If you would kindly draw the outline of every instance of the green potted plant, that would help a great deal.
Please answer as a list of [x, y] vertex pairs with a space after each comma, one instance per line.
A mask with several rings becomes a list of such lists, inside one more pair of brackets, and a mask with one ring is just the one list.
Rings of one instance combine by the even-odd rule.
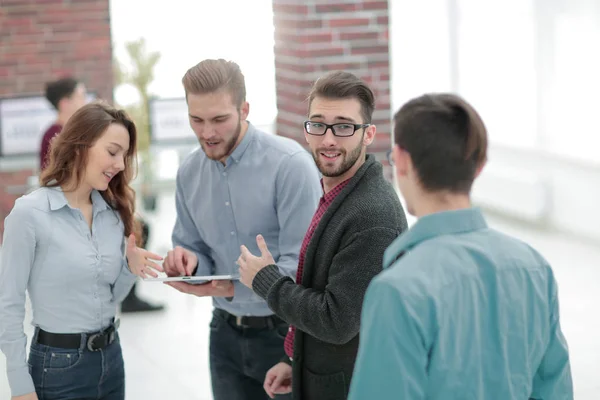
[[151, 154], [150, 143], [149, 108], [150, 95], [149, 86], [154, 78], [154, 69], [160, 58], [160, 54], [156, 52], [147, 52], [145, 40], [141, 38], [135, 41], [126, 43], [125, 47], [131, 66], [127, 71], [117, 59], [114, 63], [114, 75], [116, 84], [130, 84], [138, 91], [140, 101], [136, 104], [124, 107], [136, 123], [138, 135], [137, 143], [138, 159], [138, 175], [141, 180], [141, 187], [139, 193], [145, 210], [152, 211], [156, 209], [157, 196], [152, 189], [154, 174], [153, 158]]

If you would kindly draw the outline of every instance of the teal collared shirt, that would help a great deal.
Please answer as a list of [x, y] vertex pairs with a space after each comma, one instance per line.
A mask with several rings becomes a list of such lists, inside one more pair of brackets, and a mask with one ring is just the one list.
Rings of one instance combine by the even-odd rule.
[[539, 253], [526, 244], [489, 228], [478, 208], [473, 208], [433, 214], [420, 218], [412, 228], [393, 242], [384, 254], [384, 272], [374, 279], [368, 289], [363, 307], [359, 350], [349, 400], [382, 399], [524, 399], [573, 399], [573, 391], [567, 344], [560, 329], [557, 287], [551, 268]]

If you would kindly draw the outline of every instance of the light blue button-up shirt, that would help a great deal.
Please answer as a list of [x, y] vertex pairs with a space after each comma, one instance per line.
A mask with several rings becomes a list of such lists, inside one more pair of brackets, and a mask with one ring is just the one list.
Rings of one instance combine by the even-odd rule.
[[[182, 162], [177, 175], [176, 202], [177, 217], [172, 236], [173, 245], [183, 247], [196, 253], [199, 261], [196, 275], [239, 275], [236, 262], [240, 255], [240, 245], [245, 245], [255, 255], [260, 254], [256, 242], [256, 235], [262, 234], [282, 274], [295, 278], [301, 244], [317, 206], [322, 190], [319, 173], [311, 155], [296, 142], [290, 139], [268, 134], [258, 130], [249, 122], [246, 134], [227, 160], [225, 167], [221, 162], [209, 159], [201, 149], [197, 149]], [[213, 298], [214, 306], [237, 316], [264, 316], [273, 314], [264, 300], [236, 280], [234, 284], [235, 293], [233, 299], [218, 297]]]
[[26, 347], [27, 339], [23, 329], [26, 295], [28, 290], [33, 312], [33, 324], [48, 332], [59, 333], [72, 333], [95, 332], [109, 326], [116, 313], [117, 306], [125, 298], [136, 278], [128, 269], [125, 259], [125, 245], [123, 224], [117, 212], [112, 210], [97, 191], [92, 191], [93, 214], [92, 231], [88, 226], [80, 210], [72, 208], [60, 188], [49, 188], [43, 187], [18, 199], [5, 221], [3, 245], [0, 255], [0, 348], [6, 357], [8, 380], [14, 397], [35, 391], [26, 360]]
[[567, 344], [560, 328], [557, 286], [550, 266], [537, 252], [526, 244], [488, 228], [480, 210], [474, 208], [433, 214], [420, 218], [412, 228], [390, 245], [384, 256], [384, 271], [373, 280], [367, 292], [362, 313], [361, 342], [349, 399], [354, 400], [382, 399], [484, 399], [489, 400], [574, 399]]

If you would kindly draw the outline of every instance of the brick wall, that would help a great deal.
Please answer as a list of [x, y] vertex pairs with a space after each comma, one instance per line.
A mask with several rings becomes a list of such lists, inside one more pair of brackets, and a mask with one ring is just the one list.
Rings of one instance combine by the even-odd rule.
[[342, 69], [355, 74], [366, 81], [376, 93], [376, 108], [373, 122], [377, 125], [378, 135], [368, 151], [377, 154], [379, 159], [383, 160], [386, 152], [391, 147], [390, 136], [391, 129], [390, 112], [388, 1], [372, 0], [273, 0], [275, 31], [276, 90], [278, 111], [277, 120], [277, 134], [293, 138], [304, 144], [302, 121], [306, 119], [307, 109], [306, 99], [311, 86], [316, 79], [328, 71]]
[[[7, 97], [42, 94], [45, 82], [67, 75], [73, 75], [85, 83], [88, 88], [102, 98], [112, 101], [113, 80], [112, 71], [112, 53], [109, 8], [109, 0], [0, 0], [0, 97]], [[6, 194], [3, 189], [6, 185], [23, 184], [32, 171], [0, 171], [0, 232], [2, 232], [4, 219], [12, 207], [16, 196]]]

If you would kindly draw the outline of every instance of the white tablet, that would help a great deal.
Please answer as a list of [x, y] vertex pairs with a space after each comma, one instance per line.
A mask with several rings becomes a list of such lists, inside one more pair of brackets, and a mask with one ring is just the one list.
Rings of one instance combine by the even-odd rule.
[[239, 280], [239, 278], [231, 275], [213, 275], [211, 276], [183, 276], [169, 277], [147, 278], [143, 279], [144, 281], [155, 282], [179, 282], [198, 283], [202, 283], [211, 281], [216, 280]]

